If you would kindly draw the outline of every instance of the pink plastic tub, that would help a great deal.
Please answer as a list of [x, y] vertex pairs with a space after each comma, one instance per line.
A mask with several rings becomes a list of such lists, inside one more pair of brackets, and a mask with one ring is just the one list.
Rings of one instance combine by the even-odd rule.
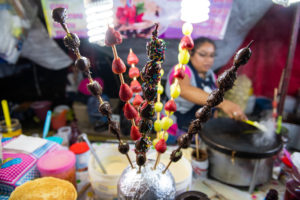
[[37, 163], [37, 167], [42, 177], [44, 177], [49, 176], [63, 179], [71, 182], [76, 188], [76, 173], [75, 164], [76, 158], [74, 153], [68, 150], [60, 150], [58, 151], [54, 151], [46, 154], [39, 159]]

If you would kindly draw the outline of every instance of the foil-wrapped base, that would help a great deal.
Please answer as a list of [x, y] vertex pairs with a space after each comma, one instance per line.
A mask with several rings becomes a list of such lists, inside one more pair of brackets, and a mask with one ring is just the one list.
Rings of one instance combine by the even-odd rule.
[[118, 195], [119, 199], [123, 200], [136, 200], [140, 199], [147, 200], [152, 200], [156, 199], [163, 200], [170, 200], [175, 199], [175, 195], [176, 191], [175, 186], [175, 182], [173, 176], [168, 169], [164, 175], [162, 172], [166, 167], [161, 163], [158, 164], [155, 171], [152, 169], [154, 165], [155, 161], [153, 160], [148, 160], [146, 164], [141, 169], [141, 173], [137, 173], [139, 168], [134, 162], [135, 169], [132, 169], [129, 165], [123, 172], [119, 180], [118, 185]]

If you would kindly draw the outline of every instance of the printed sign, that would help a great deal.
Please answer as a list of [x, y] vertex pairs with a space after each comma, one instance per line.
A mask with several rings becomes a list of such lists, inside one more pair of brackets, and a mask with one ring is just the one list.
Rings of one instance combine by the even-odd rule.
[[[182, 36], [181, 28], [184, 22], [180, 19], [181, 15], [181, 0], [133, 0], [113, 0], [114, 23], [115, 29], [121, 32], [122, 36], [125, 38], [139, 37], [140, 38], [149, 38], [154, 28], [154, 23], [159, 23], [159, 29], [160, 37], [165, 38], [181, 38]], [[67, 23], [71, 32], [75, 32], [80, 37], [87, 37], [86, 19], [83, 0], [74, 0], [70, 1], [62, 0], [42, 0], [42, 3], [48, 29], [50, 36], [56, 38], [62, 38], [65, 34], [61, 26], [53, 21], [51, 17], [52, 10], [57, 7], [64, 7], [68, 9], [68, 18]], [[232, 0], [210, 0], [209, 20], [201, 23], [193, 24], [194, 29], [192, 35], [193, 39], [202, 36], [207, 36], [213, 39], [223, 39], [230, 15], [232, 4]]]
[[52, 18], [52, 10], [58, 7], [63, 7], [67, 9], [67, 15], [68, 17], [66, 22], [70, 32], [76, 33], [79, 37], [83, 38], [87, 37], [87, 32], [86, 19], [84, 5], [84, 1], [82, 0], [68, 0], [70, 1], [64, 0], [41, 0], [44, 14], [47, 26], [47, 27], [50, 37], [57, 38], [63, 38], [66, 34], [61, 25], [55, 22]]

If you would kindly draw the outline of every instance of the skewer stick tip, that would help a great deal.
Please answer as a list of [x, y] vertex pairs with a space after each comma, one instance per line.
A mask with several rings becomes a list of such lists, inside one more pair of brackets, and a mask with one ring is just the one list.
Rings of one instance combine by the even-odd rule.
[[249, 47], [253, 44], [254, 40], [251, 40], [249, 44], [248, 43], [247, 48], [251, 48]]
[[171, 159], [168, 164], [165, 169], [164, 169], [162, 173], [165, 174], [165, 173], [168, 169], [172, 162]]
[[134, 169], [134, 167], [130, 158], [127, 152], [126, 154], [125, 154], [130, 164], [132, 169]]

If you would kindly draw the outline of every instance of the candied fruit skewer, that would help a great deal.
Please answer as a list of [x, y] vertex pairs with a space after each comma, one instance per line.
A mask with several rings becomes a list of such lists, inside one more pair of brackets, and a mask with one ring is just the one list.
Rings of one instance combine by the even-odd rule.
[[130, 47], [129, 53], [127, 58], [127, 62], [129, 66], [131, 66], [129, 70], [129, 76], [132, 80], [130, 84], [130, 86], [134, 94], [136, 94], [134, 98], [136, 101], [136, 103], [140, 103], [135, 105], [138, 106], [139, 106], [141, 102], [139, 101], [136, 100], [139, 100], [141, 98], [139, 94], [138, 93], [142, 91], [141, 85], [137, 79], [140, 75], [140, 71], [139, 70], [136, 66], [138, 64], [139, 60], [137, 56], [134, 53]]
[[113, 52], [114, 58], [112, 65], [112, 70], [115, 74], [119, 75], [121, 85], [119, 93], [120, 99], [126, 103], [124, 108], [124, 113], [127, 119], [132, 121], [132, 126], [135, 126], [134, 120], [131, 119], [136, 118], [137, 112], [134, 108], [129, 102], [129, 101], [132, 97], [133, 93], [130, 87], [125, 83], [123, 75], [126, 71], [126, 67], [123, 61], [118, 55], [116, 47], [117, 44], [121, 44], [122, 42], [122, 37], [118, 31], [111, 27], [108, 27], [106, 34], [105, 43], [107, 46], [111, 46]]
[[137, 140], [135, 145], [136, 147], [137, 159], [140, 159], [145, 162], [137, 162], [138, 165], [141, 166], [146, 162], [146, 153], [151, 145], [151, 141], [147, 135], [152, 130], [153, 126], [153, 121], [152, 121], [154, 114], [154, 101], [156, 97], [156, 93], [157, 89], [156, 86], [160, 79], [161, 64], [164, 60], [165, 46], [165, 42], [162, 40], [157, 38], [157, 32], [158, 24], [156, 24], [156, 29], [152, 32], [152, 36], [150, 42], [147, 42], [146, 49], [147, 47], [147, 54], [150, 60], [146, 64], [143, 68], [141, 72], [141, 78], [144, 82], [142, 86], [143, 95], [145, 100], [143, 102], [139, 107], [139, 111], [141, 118], [139, 122], [139, 129], [143, 136], [138, 140]]
[[202, 127], [202, 124], [206, 122], [210, 118], [211, 109], [219, 104], [223, 101], [224, 93], [228, 90], [232, 88], [236, 77], [236, 73], [239, 67], [246, 64], [250, 58], [252, 53], [250, 47], [253, 43], [253, 39], [246, 47], [239, 50], [236, 54], [234, 58], [233, 65], [230, 69], [227, 70], [218, 78], [219, 88], [211, 92], [207, 100], [206, 104], [195, 113], [196, 119], [191, 122], [188, 129], [188, 132], [182, 135], [178, 139], [178, 148], [172, 152], [169, 163], [163, 172], [164, 174], [172, 162], [177, 162], [181, 157], [178, 159], [175, 158], [177, 153], [181, 152], [181, 148], [185, 149], [190, 145], [193, 135], [198, 134]]
[[[184, 35], [179, 44], [178, 64], [175, 67], [173, 77], [174, 75], [174, 80], [170, 88], [171, 99], [165, 104], [165, 112], [168, 114], [161, 120], [157, 119], [154, 124], [156, 129], [160, 132], [159, 128], [164, 130], [163, 131], [162, 138], [168, 138], [167, 131], [173, 123], [173, 121], [170, 117], [177, 109], [176, 104], [174, 100], [180, 96], [181, 90], [179, 83], [179, 79], [184, 79], [185, 75], [185, 65], [188, 64], [190, 57], [189, 50], [193, 49], [194, 45], [193, 39], [191, 38], [191, 34], [193, 30], [193, 26], [189, 23], [185, 23], [182, 28], [182, 31]], [[153, 141], [154, 147], [156, 147], [156, 144], [160, 138], [158, 138]], [[159, 159], [160, 153], [157, 149], [158, 154], [157, 159]], [[158, 162], [156, 162], [154, 166], [154, 170], [155, 169]], [[198, 137], [198, 135], [195, 136]]]
[[[153, 147], [156, 148], [156, 145], [162, 137], [165, 141], [167, 141], [168, 135], [168, 134], [165, 130], [161, 135], [162, 124], [160, 119], [161, 117], [161, 113], [163, 106], [163, 105], [160, 99], [164, 89], [162, 85], [161, 84], [161, 80], [160, 80], [157, 85], [157, 99], [154, 105], [154, 107], [156, 114], [156, 119], [154, 123], [154, 129], [156, 132], [156, 139], [153, 140]], [[157, 151], [157, 156], [156, 161], [153, 168], [155, 170], [157, 165], [160, 161], [160, 157], [161, 153]], [[162, 68], [160, 71], [160, 76], [162, 77], [164, 73], [164, 71]]]
[[120, 128], [118, 124], [111, 119], [112, 112], [110, 104], [102, 99], [101, 96], [103, 90], [100, 84], [96, 81], [92, 79], [90, 69], [90, 62], [88, 58], [81, 56], [79, 51], [80, 41], [78, 37], [75, 33], [70, 33], [67, 26], [65, 22], [66, 18], [66, 8], [57, 8], [53, 10], [52, 15], [54, 21], [60, 23], [63, 28], [67, 34], [64, 38], [64, 43], [66, 47], [70, 50], [74, 52], [77, 58], [75, 62], [76, 68], [83, 72], [88, 76], [89, 82], [87, 86], [92, 95], [96, 96], [100, 103], [99, 108], [99, 112], [108, 118], [109, 126], [109, 131], [116, 136], [119, 141], [118, 150], [119, 148], [120, 153], [125, 154], [132, 168], [133, 166], [131, 161], [128, 155], [129, 147], [128, 143], [122, 141], [120, 137]]
[[133, 92], [129, 85], [125, 83], [123, 75], [126, 71], [126, 67], [123, 61], [118, 55], [116, 47], [117, 44], [121, 44], [122, 42], [122, 38], [118, 31], [111, 27], [108, 27], [108, 29], [106, 33], [105, 43], [107, 46], [111, 46], [113, 52], [114, 58], [112, 65], [112, 69], [113, 73], [117, 74], [119, 77], [121, 84], [119, 92], [119, 96], [122, 101], [125, 102], [123, 109], [124, 114], [127, 119], [130, 120], [131, 124], [131, 128], [130, 135], [133, 140], [138, 140], [141, 136], [141, 135], [136, 125], [135, 120], [138, 116], [138, 113], [136, 109], [131, 105], [129, 101], [132, 97], [133, 96]]
[[[162, 39], [158, 39], [157, 34], [158, 24], [155, 24], [155, 29], [152, 33], [151, 39], [146, 46], [148, 58], [150, 59], [143, 68], [141, 72], [141, 78], [144, 82], [142, 86], [143, 95], [145, 100], [139, 107], [139, 111], [141, 118], [139, 125], [140, 132], [142, 133], [142, 137], [136, 142], [136, 149], [137, 155], [141, 154], [146, 160], [146, 153], [151, 145], [151, 141], [149, 139], [146, 135], [152, 130], [153, 126], [153, 122], [152, 120], [154, 116], [154, 101], [156, 97], [157, 92], [157, 84], [160, 80], [161, 63], [165, 60], [165, 54], [164, 56], [166, 46], [164, 41]], [[145, 163], [137, 163], [140, 167]]]
[[[129, 70], [129, 76], [132, 80], [133, 79], [130, 84], [130, 87], [134, 95], [135, 94], [136, 94], [133, 101], [133, 105], [136, 109], [139, 107], [143, 100], [141, 96], [138, 93], [142, 91], [141, 85], [140, 84], [137, 79], [138, 78], [140, 74], [139, 69], [135, 66], [137, 65], [139, 61], [138, 57], [134, 54], [131, 48], [130, 47], [129, 53], [127, 58], [127, 62], [129, 66], [131, 66]], [[136, 119], [137, 121], [139, 117], [139, 112], [138, 115], [135, 120], [133, 119], [132, 120], [132, 125], [130, 133], [131, 138], [134, 140], [136, 140], [140, 138], [141, 137], [141, 133], [139, 131], [137, 126], [136, 125], [135, 121]]]

